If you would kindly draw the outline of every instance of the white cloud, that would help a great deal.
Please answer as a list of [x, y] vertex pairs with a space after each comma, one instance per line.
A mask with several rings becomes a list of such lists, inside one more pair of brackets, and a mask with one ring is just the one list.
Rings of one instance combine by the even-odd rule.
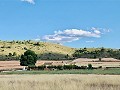
[[100, 29], [100, 28], [91, 27], [93, 28], [90, 30], [92, 30], [97, 34], [101, 34]]
[[82, 38], [86, 38], [85, 37], [89, 38], [94, 37], [92, 38], [97, 38], [101, 37], [101, 32], [99, 30], [89, 31], [84, 30], [80, 29], [81, 30], [77, 29], [66, 29], [68, 30], [60, 31], [55, 31], [53, 35], [46, 35], [41, 39], [43, 40], [53, 42], [59, 43], [70, 42], [78, 40]]
[[94, 43], [96, 41], [86, 41], [86, 43]]
[[[92, 27], [94, 28], [92, 28], [89, 30], [75, 29], [67, 29], [62, 31], [58, 30], [60, 31], [54, 31], [54, 34], [50, 35], [46, 35], [41, 38], [40, 40], [53, 42], [58, 43], [71, 42], [79, 40], [85, 38], [100, 38], [104, 31], [104, 29], [96, 28]], [[95, 41], [85, 41], [88, 43], [90, 43], [91, 42], [91, 43]], [[38, 40], [40, 39], [35, 39]]]
[[27, 3], [35, 4], [35, 1], [33, 0], [20, 0], [22, 1], [29, 2]]

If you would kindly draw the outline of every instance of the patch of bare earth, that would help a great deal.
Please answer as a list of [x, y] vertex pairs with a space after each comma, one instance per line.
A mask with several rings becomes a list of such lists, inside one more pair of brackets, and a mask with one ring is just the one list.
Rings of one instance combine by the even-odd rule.
[[[120, 60], [115, 59], [111, 58], [103, 58], [102, 61], [99, 61], [99, 59], [93, 59], [79, 58], [81, 59], [77, 59], [72, 61], [67, 60], [65, 61], [54, 61], [42, 60], [38, 60], [36, 64], [36, 66], [44, 65], [44, 63], [52, 63], [52, 65], [62, 65], [75, 64], [79, 66], [88, 66], [86, 65], [91, 64], [95, 67], [101, 66], [104, 67], [120, 67]], [[22, 69], [23, 67], [24, 66], [20, 66], [20, 62], [18, 61], [0, 61], [0, 70], [5, 70], [18, 69]]]

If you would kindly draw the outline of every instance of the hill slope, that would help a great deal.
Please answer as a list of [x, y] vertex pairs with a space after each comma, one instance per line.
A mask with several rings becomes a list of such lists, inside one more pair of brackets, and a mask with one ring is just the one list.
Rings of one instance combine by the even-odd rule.
[[70, 48], [65, 46], [59, 45], [61, 44], [56, 44], [45, 42], [35, 42], [30, 40], [28, 41], [0, 41], [0, 55], [1, 55], [0, 59], [3, 60], [19, 59], [20, 55], [22, 54], [28, 49], [35, 51], [38, 55], [39, 59], [52, 59], [50, 60], [55, 59], [64, 59], [68, 58], [67, 59], [71, 57], [71, 56], [75, 51], [75, 49], [74, 48]]

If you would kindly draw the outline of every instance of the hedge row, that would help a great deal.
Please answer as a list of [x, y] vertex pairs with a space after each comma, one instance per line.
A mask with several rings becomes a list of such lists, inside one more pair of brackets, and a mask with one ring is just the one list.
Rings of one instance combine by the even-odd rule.
[[28, 66], [28, 70], [32, 69], [33, 70], [45, 70], [46, 68], [50, 70], [56, 69], [57, 70], [65, 70], [78, 69], [92, 69], [92, 65], [89, 64], [87, 68], [87, 66], [83, 66], [71, 65], [66, 65], [60, 66], [62, 65], [58, 66], [47, 66], [47, 67], [43, 65], [41, 66]]

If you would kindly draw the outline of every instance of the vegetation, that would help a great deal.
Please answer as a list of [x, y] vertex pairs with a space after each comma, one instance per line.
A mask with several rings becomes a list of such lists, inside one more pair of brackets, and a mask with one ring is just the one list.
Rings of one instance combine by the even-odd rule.
[[88, 69], [93, 69], [92, 64], [88, 64]]
[[106, 70], [99, 69], [95, 69], [91, 70], [85, 69], [73, 70], [75, 69], [69, 70], [50, 70], [52, 71], [47, 70], [33, 71], [17, 71], [3, 72], [0, 73], [2, 75], [16, 74], [92, 74], [105, 75], [120, 75], [120, 68], [112, 68], [110, 69], [104, 69]]
[[65, 60], [72, 59], [72, 54], [73, 54], [75, 50], [74, 48], [70, 48], [65, 46], [59, 45], [61, 44], [56, 44], [45, 42], [36, 42], [31, 40], [23, 41], [16, 41], [12, 40], [14, 41], [0, 41], [0, 60], [19, 60], [22, 54], [25, 54], [23, 53], [27, 50], [31, 50], [35, 52], [37, 54], [38, 58], [38, 59], [45, 60]]
[[101, 61], [101, 58], [111, 58], [120, 59], [120, 50], [118, 49], [106, 49], [102, 47], [103, 48], [97, 48], [93, 50], [90, 50], [86, 48], [77, 50], [75, 52], [73, 55], [73, 57], [78, 58], [95, 58], [93, 59], [98, 58], [99, 58], [99, 61]]
[[75, 58], [99, 58], [99, 60], [100, 60], [105, 57], [106, 58], [111, 58], [111, 57], [113, 58], [120, 59], [120, 50], [118, 49], [112, 49], [102, 48], [104, 47], [100, 48], [79, 48], [81, 49], [70, 48], [65, 46], [59, 45], [61, 44], [56, 44], [45, 42], [36, 42], [31, 40], [23, 41], [16, 41], [12, 40], [14, 41], [0, 41], [0, 60], [19, 60], [22, 54], [27, 50], [31, 50], [35, 52], [37, 54], [38, 58], [38, 59], [45, 60], [71, 60]]
[[37, 56], [34, 51], [28, 50], [23, 54], [25, 55], [21, 55], [20, 64], [22, 66], [24, 66], [35, 65], [35, 64], [37, 60]]
[[6, 76], [1, 75], [0, 78], [1, 78], [0, 81], [0, 89], [3, 90], [80, 90], [78, 89], [83, 90], [119, 90], [120, 88], [120, 76], [116, 75], [110, 76], [112, 75], [103, 75], [105, 76], [101, 75], [71, 75], [67, 74], [69, 75], [4, 75]]
[[[56, 69], [57, 70], [66, 70], [77, 69], [75, 70], [80, 69], [84, 69], [79, 66], [75, 65], [65, 65], [61, 66], [63, 65], [56, 66], [50, 65], [52, 66], [47, 66], [47, 67], [43, 65], [41, 66], [28, 66], [28, 70], [32, 69], [33, 70], [43, 70], [47, 68], [47, 69], [52, 70]], [[88, 66], [88, 68], [89, 68], [89, 67]]]

